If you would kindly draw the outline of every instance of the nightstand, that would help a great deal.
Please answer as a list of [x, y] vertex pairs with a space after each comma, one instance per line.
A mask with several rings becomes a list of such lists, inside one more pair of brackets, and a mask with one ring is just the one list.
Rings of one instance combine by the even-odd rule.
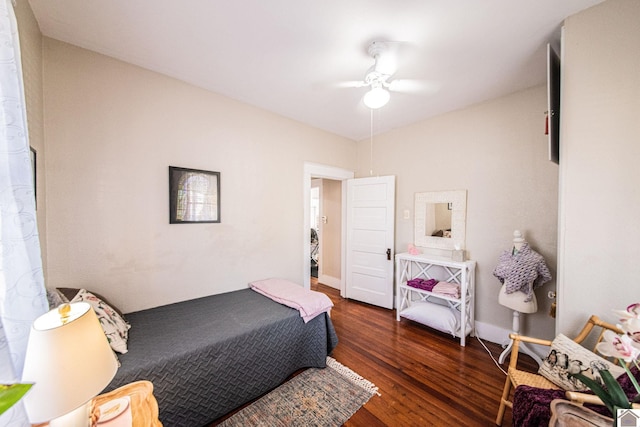
[[151, 382], [147, 381], [138, 381], [126, 385], [107, 393], [100, 395], [95, 398], [95, 407], [98, 407], [114, 399], [128, 396], [130, 400], [132, 419], [132, 427], [162, 427], [162, 423], [159, 421], [158, 416], [159, 411], [157, 402], [153, 394], [153, 386]]
[[[94, 400], [93, 407], [97, 408], [108, 402], [118, 398], [129, 397], [132, 421], [131, 427], [162, 427], [162, 423], [160, 422], [158, 417], [159, 411], [157, 402], [153, 394], [153, 386], [151, 382], [147, 381], [138, 381], [126, 385], [107, 393], [97, 396]], [[34, 427], [48, 427], [48, 423], [34, 425]]]

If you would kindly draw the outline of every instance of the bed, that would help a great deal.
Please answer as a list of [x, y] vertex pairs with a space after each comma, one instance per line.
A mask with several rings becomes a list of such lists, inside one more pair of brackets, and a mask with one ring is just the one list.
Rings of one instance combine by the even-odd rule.
[[250, 289], [236, 291], [168, 305], [126, 314], [126, 320], [131, 326], [128, 336], [128, 352], [118, 355], [121, 365], [105, 392], [137, 380], [150, 380], [154, 386], [154, 394], [158, 402], [161, 422], [166, 426], [204, 426], [233, 410], [278, 386], [293, 373], [301, 368], [326, 366], [326, 358], [337, 344], [337, 337], [329, 315], [322, 313], [305, 323], [297, 310], [282, 305]]

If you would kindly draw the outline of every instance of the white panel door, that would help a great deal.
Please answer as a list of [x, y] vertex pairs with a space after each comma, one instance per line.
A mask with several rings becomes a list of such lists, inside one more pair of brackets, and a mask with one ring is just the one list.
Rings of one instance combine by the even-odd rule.
[[346, 292], [346, 297], [352, 299], [387, 308], [393, 308], [394, 249], [395, 199], [395, 176], [383, 176], [348, 180], [347, 185]]

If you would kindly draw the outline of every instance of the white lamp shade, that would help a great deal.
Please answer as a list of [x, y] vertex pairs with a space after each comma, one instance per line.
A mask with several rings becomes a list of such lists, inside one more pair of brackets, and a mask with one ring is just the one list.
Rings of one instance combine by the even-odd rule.
[[386, 105], [390, 98], [390, 93], [382, 87], [374, 87], [364, 95], [363, 101], [366, 106], [372, 109], [376, 109]]
[[33, 423], [45, 422], [65, 414], [83, 405], [102, 391], [112, 379], [117, 371], [118, 363], [95, 313], [89, 304], [81, 302], [70, 304], [71, 311], [67, 323], [63, 322], [57, 310], [53, 310], [39, 317], [32, 325], [27, 348], [22, 381], [36, 383], [23, 400], [29, 419]]

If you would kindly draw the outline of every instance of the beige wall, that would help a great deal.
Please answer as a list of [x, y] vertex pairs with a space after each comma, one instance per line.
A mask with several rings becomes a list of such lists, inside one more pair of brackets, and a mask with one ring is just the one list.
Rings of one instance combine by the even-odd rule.
[[18, 0], [14, 8], [17, 20], [21, 49], [21, 57], [28, 121], [29, 142], [31, 147], [36, 150], [36, 179], [37, 217], [43, 265], [46, 281], [46, 241], [45, 164], [46, 155], [44, 138], [43, 107], [43, 74], [42, 51], [42, 37], [37, 23], [27, 0]]
[[[45, 38], [45, 98], [48, 157], [49, 286], [85, 286], [111, 296], [127, 311], [244, 287], [249, 280], [278, 275], [300, 281], [302, 212], [301, 169], [305, 159], [349, 169], [356, 163], [354, 143], [130, 65]], [[476, 311], [479, 320], [508, 328], [511, 323], [511, 311], [496, 304], [498, 284], [491, 274], [500, 251], [509, 246], [513, 229], [521, 229], [535, 248], [544, 255], [555, 273], [556, 166], [546, 160], [546, 139], [542, 133], [546, 91], [540, 87], [407, 127], [374, 139], [377, 173], [398, 175], [397, 210], [412, 209], [414, 191], [469, 189], [467, 243], [468, 255], [479, 262]], [[167, 170], [168, 165], [214, 170], [222, 172], [222, 224], [168, 225]], [[397, 250], [402, 251], [412, 239], [413, 223], [397, 215]], [[368, 142], [358, 143], [360, 177], [368, 174]], [[541, 298], [541, 310], [532, 328], [553, 328], [553, 320], [546, 315], [546, 301]]]
[[[105, 294], [126, 311], [247, 287], [248, 281], [276, 276], [302, 282], [303, 200], [302, 175], [305, 160], [346, 168], [354, 168], [356, 143], [149, 71], [60, 42], [44, 38], [45, 100], [45, 126], [47, 130], [48, 286], [84, 286]], [[221, 172], [221, 224], [168, 224], [168, 165], [217, 171]]]
[[[406, 252], [408, 244], [413, 242], [413, 205], [415, 192], [465, 189], [468, 191], [466, 241], [467, 258], [477, 261], [476, 282], [476, 319], [480, 322], [498, 326], [510, 330], [513, 312], [497, 303], [499, 283], [492, 273], [501, 252], [511, 246], [513, 230], [521, 230], [533, 248], [544, 256], [555, 279], [557, 222], [557, 182], [558, 166], [548, 161], [547, 139], [544, 133], [544, 112], [546, 108], [546, 86], [537, 87], [421, 122], [375, 137], [373, 143], [373, 173], [381, 175], [396, 175], [396, 252]], [[548, 314], [550, 302], [546, 297], [547, 290], [555, 288], [555, 280], [542, 287], [537, 293], [540, 308], [537, 314], [527, 316], [522, 323], [522, 331], [540, 336], [553, 336], [554, 320]], [[368, 176], [370, 168], [370, 140], [358, 143], [358, 176]], [[403, 219], [405, 209], [411, 212], [411, 219]]]
[[625, 308], [628, 304], [639, 301], [640, 245], [640, 89], [640, 2], [636, 0], [610, 0], [567, 19], [565, 25], [561, 127], [560, 209], [559, 236], [559, 283], [558, 332], [574, 332], [589, 314], [597, 314], [610, 321], [616, 321], [610, 310]]

